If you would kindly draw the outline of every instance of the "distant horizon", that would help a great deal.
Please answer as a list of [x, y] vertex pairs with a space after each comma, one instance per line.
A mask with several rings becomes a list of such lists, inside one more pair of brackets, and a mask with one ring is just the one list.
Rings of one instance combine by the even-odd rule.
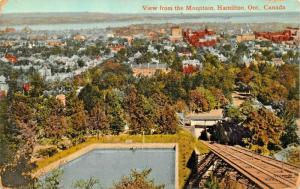
[[[218, 10], [202, 10], [197, 12], [193, 11], [191, 12], [187, 10], [173, 11], [164, 11], [158, 10], [148, 11], [143, 8], [143, 6], [170, 6], [172, 7], [177, 6], [181, 6], [183, 7], [191, 5], [192, 6], [213, 6], [215, 7], [220, 5], [225, 6], [240, 6], [247, 7], [248, 5], [261, 7], [256, 10], [229, 10], [225, 11], [226, 13], [239, 12], [252, 12], [250, 13], [259, 12], [299, 12], [300, 6], [300, 2], [297, 0], [287, 0], [279, 2], [272, 2], [268, 0], [245, 0], [241, 1], [231, 0], [187, 0], [183, 1], [179, 0], [112, 0], [109, 1], [105, 0], [90, 0], [86, 1], [78, 0], [63, 0], [65, 1], [57, 0], [46, 1], [40, 0], [6, 0], [0, 2], [0, 6], [2, 7], [2, 13], [6, 14], [9, 13], [31, 13], [42, 12], [40, 13], [49, 12], [59, 13], [64, 12], [87, 12], [118, 13], [126, 14], [128, 13], [133, 14], [148, 13], [177, 13], [175, 14], [187, 13], [191, 14], [200, 12], [203, 13], [218, 13], [224, 11]], [[263, 5], [273, 5], [277, 6], [281, 5], [287, 8], [283, 10], [265, 10]]]
[[[202, 15], [209, 14], [207, 15], [217, 14], [232, 15], [237, 14], [241, 15], [242, 14], [248, 15], [257, 14], [276, 14], [280, 13], [297, 14], [300, 16], [300, 10], [298, 11], [293, 11], [269, 12], [208, 12], [188, 13], [187, 12], [181, 13], [168, 12], [162, 13], [149, 13], [145, 12], [137, 13], [121, 13], [99, 12], [94, 12], [90, 11], [82, 12], [16, 12], [6, 13], [4, 12], [0, 14], [0, 18], [1, 16], [2, 15], [9, 15], [16, 14], [14, 15], [21, 14], [90, 14], [98, 14], [125, 15]], [[284, 16], [286, 15], [282, 15], [280, 16]]]

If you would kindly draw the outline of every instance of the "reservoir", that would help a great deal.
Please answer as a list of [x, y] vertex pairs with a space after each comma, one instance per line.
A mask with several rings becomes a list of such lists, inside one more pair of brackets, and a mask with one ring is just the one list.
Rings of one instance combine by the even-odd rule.
[[121, 180], [123, 176], [128, 176], [133, 168], [139, 172], [145, 169], [152, 169], [149, 178], [154, 180], [155, 184], [164, 184], [166, 189], [175, 189], [176, 171], [176, 148], [108, 148], [106, 149], [95, 149], [84, 154], [60, 166], [63, 171], [62, 182], [62, 186], [67, 189], [71, 188], [74, 182], [79, 179], [88, 179], [91, 177], [98, 179], [102, 188], [109, 188], [113, 186], [113, 184]]

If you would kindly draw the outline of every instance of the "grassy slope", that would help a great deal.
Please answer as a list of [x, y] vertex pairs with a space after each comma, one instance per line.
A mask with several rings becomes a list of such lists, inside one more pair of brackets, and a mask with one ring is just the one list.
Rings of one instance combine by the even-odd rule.
[[[189, 177], [190, 169], [186, 167], [189, 159], [192, 153], [195, 148], [202, 153], [208, 153], [208, 148], [203, 144], [197, 140], [189, 133], [187, 131], [181, 130], [175, 135], [149, 135], [145, 136], [145, 143], [178, 143], [179, 147], [179, 155], [178, 159], [179, 159], [178, 165], [179, 171], [179, 184], [181, 189], [184, 186], [185, 180]], [[121, 143], [127, 140], [134, 142], [141, 143], [144, 138], [140, 135], [122, 135], [120, 136], [108, 136], [102, 137], [98, 140], [97, 138], [90, 138], [85, 142], [76, 146], [72, 147], [68, 150], [62, 151], [49, 158], [37, 162], [37, 169], [42, 168], [58, 160], [75, 152], [76, 151], [94, 143]]]

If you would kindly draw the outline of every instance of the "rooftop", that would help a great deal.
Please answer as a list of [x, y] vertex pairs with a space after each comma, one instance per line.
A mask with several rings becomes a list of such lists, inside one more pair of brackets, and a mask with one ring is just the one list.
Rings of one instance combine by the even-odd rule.
[[195, 113], [186, 115], [186, 119], [193, 120], [219, 120], [223, 119], [223, 109], [218, 109], [214, 110], [209, 111], [211, 112]]

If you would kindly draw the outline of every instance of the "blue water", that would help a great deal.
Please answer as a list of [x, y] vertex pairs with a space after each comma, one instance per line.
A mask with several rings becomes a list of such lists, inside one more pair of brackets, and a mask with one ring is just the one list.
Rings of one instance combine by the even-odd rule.
[[269, 22], [284, 23], [288, 23], [299, 24], [299, 15], [291, 14], [292, 15], [286, 14], [281, 14], [280, 13], [273, 15], [261, 15], [241, 16], [243, 15], [235, 16], [214, 16], [210, 17], [208, 16], [196, 18], [175, 18], [153, 19], [145, 19], [125, 21], [112, 21], [92, 23], [74, 23], [52, 24], [48, 24], [26, 25], [12, 25], [0, 24], [0, 27], [8, 27], [6, 26], [17, 28], [15, 29], [20, 30], [27, 26], [34, 30], [69, 30], [92, 29], [104, 29], [108, 27], [123, 27], [128, 26], [134, 24], [156, 24], [171, 23], [175, 24], [190, 23], [265, 23]]
[[101, 149], [97, 150], [94, 150], [62, 166], [63, 173], [62, 182], [63, 187], [67, 189], [72, 188], [72, 184], [79, 179], [88, 179], [92, 177], [99, 179], [101, 188], [110, 188], [114, 183], [118, 181], [124, 176], [128, 176], [133, 168], [139, 171], [150, 168], [153, 170], [148, 178], [153, 179], [156, 184], [164, 184], [166, 189], [175, 189], [175, 149], [138, 149], [134, 150], [126, 149]]

